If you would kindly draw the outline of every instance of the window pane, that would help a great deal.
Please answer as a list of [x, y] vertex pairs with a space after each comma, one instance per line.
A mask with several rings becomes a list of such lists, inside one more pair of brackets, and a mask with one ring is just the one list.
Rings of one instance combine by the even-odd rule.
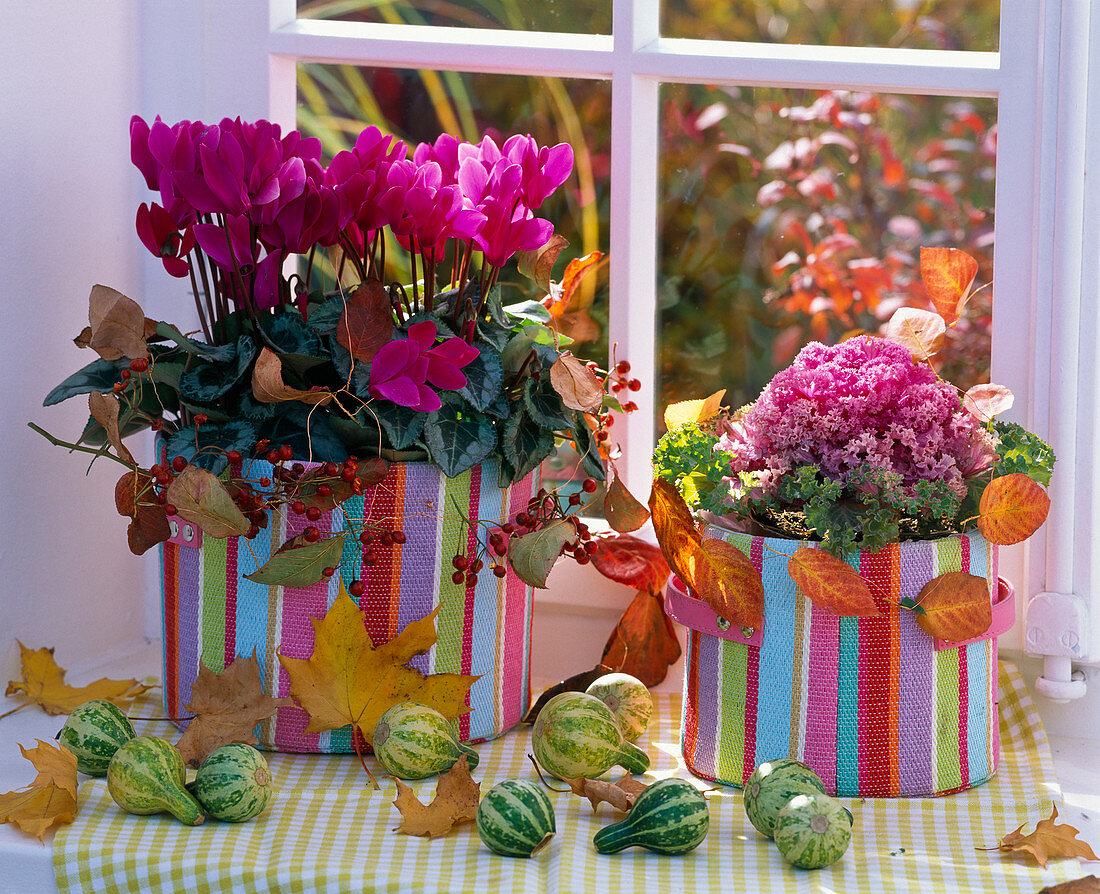
[[597, 34], [611, 34], [611, 0], [297, 0], [298, 18], [433, 25], [476, 28]]
[[[900, 304], [928, 307], [919, 276], [919, 247], [937, 245], [960, 247], [979, 258], [978, 284], [992, 281], [993, 217], [996, 106], [994, 100], [663, 85], [658, 310], [658, 406], [727, 388], [726, 403], [735, 408], [755, 399], [762, 387], [810, 340], [834, 343], [852, 331], [876, 332]], [[940, 354], [942, 376], [964, 389], [989, 377], [991, 289], [977, 292]]]
[[728, 0], [719, 4], [710, 0], [661, 0], [662, 33], [668, 37], [815, 45], [997, 51], [1001, 0]]

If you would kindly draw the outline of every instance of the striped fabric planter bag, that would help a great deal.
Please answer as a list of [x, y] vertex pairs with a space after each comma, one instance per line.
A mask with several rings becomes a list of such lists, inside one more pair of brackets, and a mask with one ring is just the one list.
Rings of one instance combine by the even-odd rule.
[[[407, 624], [442, 606], [436, 621], [437, 643], [428, 653], [414, 657], [409, 664], [424, 673], [480, 675], [466, 699], [472, 710], [455, 722], [462, 741], [482, 741], [516, 726], [528, 708], [532, 590], [510, 571], [504, 579], [482, 572], [473, 586], [452, 583], [454, 555], [475, 555], [479, 521], [501, 524], [523, 511], [539, 486], [534, 474], [504, 489], [499, 484], [499, 465], [488, 462], [450, 480], [430, 463], [392, 463], [385, 479], [315, 521], [281, 511], [271, 513], [271, 526], [253, 540], [205, 538], [185, 523], [162, 549], [165, 707], [170, 717], [184, 717], [200, 662], [219, 673], [237, 656], [259, 658], [264, 692], [275, 697], [289, 696], [289, 678], [276, 655], [308, 659], [314, 646], [313, 618], [323, 618], [338, 594], [340, 581], [362, 580], [367, 589], [358, 602], [365, 613], [367, 631], [375, 645], [392, 640]], [[386, 547], [374, 541], [375, 565], [365, 566], [357, 539], [348, 537], [338, 575], [306, 588], [261, 585], [245, 580], [285, 542], [312, 523], [324, 534], [344, 528], [344, 513], [355, 520], [366, 516], [405, 533], [407, 542]], [[353, 752], [351, 726], [307, 736], [308, 714], [296, 705], [279, 708], [273, 718], [260, 724], [259, 737], [264, 748], [288, 752]], [[271, 465], [253, 460], [249, 472], [251, 478], [271, 477]]]
[[868, 797], [930, 796], [962, 790], [985, 781], [995, 772], [1000, 752], [996, 709], [997, 635], [1011, 627], [1014, 619], [1013, 589], [997, 576], [997, 550], [976, 532], [937, 540], [896, 543], [875, 553], [860, 553], [847, 557], [876, 595], [894, 602], [916, 597], [928, 581], [947, 571], [963, 571], [987, 578], [993, 603], [993, 623], [983, 636], [961, 644], [938, 641], [920, 629], [912, 612], [903, 608], [875, 618], [841, 618], [807, 600], [786, 571], [787, 558], [802, 544], [787, 540], [749, 536], [711, 526], [706, 535], [728, 540], [749, 556], [763, 576], [765, 595], [763, 629], [734, 628], [672, 578], [665, 596], [668, 613], [689, 627], [682, 721], [682, 751], [689, 770], [701, 778], [742, 786], [759, 763], [782, 757], [801, 759], [819, 774], [831, 795]]

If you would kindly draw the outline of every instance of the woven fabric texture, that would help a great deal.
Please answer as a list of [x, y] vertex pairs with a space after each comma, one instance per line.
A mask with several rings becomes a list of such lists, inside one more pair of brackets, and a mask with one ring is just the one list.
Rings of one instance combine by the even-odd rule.
[[867, 582], [885, 614], [872, 618], [841, 618], [809, 601], [787, 573], [787, 559], [799, 544], [793, 541], [750, 536], [713, 528], [708, 532], [728, 540], [750, 557], [762, 575], [765, 592], [763, 641], [759, 648], [695, 631], [689, 633], [683, 708], [683, 754], [689, 768], [701, 778], [742, 785], [758, 764], [781, 757], [794, 757], [812, 766], [832, 794], [871, 797], [925, 796], [956, 791], [983, 782], [995, 772], [999, 753], [996, 717], [996, 640], [986, 639], [958, 648], [936, 651], [933, 638], [919, 628], [912, 611], [897, 608], [900, 599], [915, 599], [926, 582], [947, 571], [963, 571], [985, 578], [991, 593], [997, 581], [996, 549], [976, 533], [929, 541], [896, 543], [877, 552], [856, 554], [848, 560]]
[[[598, 856], [591, 842], [595, 833], [620, 817], [603, 804], [595, 814], [587, 801], [567, 793], [548, 792], [556, 813], [557, 833], [548, 846], [532, 859], [498, 857], [482, 845], [471, 823], [435, 841], [398, 834], [393, 782], [373, 793], [355, 756], [272, 754], [269, 758], [280, 792], [264, 814], [249, 823], [187, 827], [168, 816], [130, 816], [114, 806], [103, 779], [82, 782], [76, 821], [59, 829], [52, 847], [59, 891], [212, 894], [216, 892], [538, 892], [674, 892], [749, 890], [763, 894], [809, 894], [813, 892], [989, 892], [1027, 894], [1082, 875], [1077, 860], [1054, 859], [1044, 871], [1028, 858], [982, 850], [1026, 822], [1029, 830], [1061, 800], [1043, 727], [1016, 667], [1001, 665], [1000, 721], [1004, 743], [1002, 767], [993, 781], [969, 791], [935, 799], [841, 799], [854, 815], [853, 839], [845, 856], [833, 866], [809, 873], [786, 865], [774, 844], [753, 830], [745, 815], [740, 790], [723, 787], [709, 794], [711, 824], [708, 838], [690, 855], [666, 858], [635, 848], [610, 856]], [[658, 695], [652, 729], [639, 741], [654, 762], [643, 782], [671, 776], [690, 778], [678, 758], [679, 696]], [[473, 775], [484, 791], [507, 777], [537, 780], [528, 759], [530, 732], [522, 728], [478, 747], [481, 760]], [[423, 802], [433, 797], [435, 779], [411, 783]], [[139, 733], [166, 734], [166, 723], [137, 722]], [[131, 713], [148, 715], [155, 709], [151, 698]]]
[[[502, 580], [483, 570], [474, 586], [453, 584], [451, 559], [458, 553], [473, 558], [488, 538], [478, 521], [501, 524], [525, 509], [537, 483], [532, 475], [508, 488], [499, 486], [499, 466], [488, 462], [450, 480], [435, 466], [425, 463], [392, 463], [384, 480], [314, 521], [287, 512], [272, 512], [270, 527], [253, 540], [204, 538], [200, 548], [167, 542], [162, 549], [165, 709], [169, 717], [184, 717], [200, 662], [218, 673], [237, 656], [257, 655], [266, 694], [289, 696], [290, 681], [277, 656], [309, 658], [315, 642], [312, 619], [323, 617], [339, 593], [339, 581], [362, 580], [367, 590], [358, 601], [366, 616], [366, 629], [375, 645], [392, 640], [409, 623], [425, 616], [438, 606], [436, 646], [409, 662], [421, 672], [481, 675], [467, 698], [472, 710], [457, 721], [461, 738], [475, 741], [493, 737], [517, 724], [529, 706], [531, 589], [510, 571]], [[405, 544], [372, 544], [376, 563], [368, 568], [356, 538], [348, 537], [338, 575], [306, 588], [260, 585], [247, 580], [281, 545], [313, 524], [324, 534], [344, 528], [345, 516], [357, 523], [366, 517], [380, 530], [403, 530]], [[307, 735], [308, 715], [296, 705], [280, 708], [274, 717], [260, 725], [260, 740], [266, 749], [296, 752], [353, 752], [351, 727]], [[256, 460], [249, 467], [250, 478], [271, 477], [272, 466]]]

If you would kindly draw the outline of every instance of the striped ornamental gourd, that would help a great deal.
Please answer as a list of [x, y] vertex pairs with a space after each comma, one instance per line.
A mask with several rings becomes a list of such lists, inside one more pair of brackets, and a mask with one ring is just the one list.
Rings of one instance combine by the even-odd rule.
[[762, 834], [772, 837], [777, 816], [782, 809], [794, 796], [802, 794], [826, 793], [825, 787], [819, 776], [806, 764], [792, 758], [782, 758], [760, 764], [746, 782], [743, 797], [744, 808], [751, 823]]
[[709, 809], [704, 795], [689, 782], [676, 778], [666, 778], [651, 785], [638, 796], [632, 809], [625, 819], [601, 830], [594, 836], [593, 843], [600, 854], [611, 854], [633, 846], [639, 846], [659, 854], [672, 855], [685, 854], [696, 848], [707, 836], [709, 829]]
[[102, 700], [91, 700], [80, 705], [70, 713], [58, 737], [59, 744], [77, 757], [77, 770], [88, 775], [98, 777], [106, 776], [110, 762], [118, 748], [135, 737], [135, 730], [126, 715], [113, 703]]
[[459, 742], [452, 725], [441, 713], [432, 708], [421, 704], [407, 702], [394, 705], [381, 715], [374, 729], [372, 746], [377, 758], [387, 773], [402, 779], [419, 779], [449, 770], [460, 758], [465, 757], [471, 768], [478, 766], [479, 756], [474, 749]]
[[535, 757], [540, 765], [559, 778], [597, 778], [616, 764], [632, 773], [642, 773], [648, 770], [650, 762], [647, 754], [631, 743], [624, 740], [618, 722], [604, 703], [594, 696], [578, 692], [563, 692], [550, 699], [538, 714], [532, 732], [532, 745]]
[[546, 846], [556, 831], [556, 823], [552, 805], [546, 793], [534, 783], [523, 780], [505, 780], [488, 791], [480, 803], [476, 816], [476, 827], [480, 838], [492, 851], [507, 856], [530, 857]]
[[169, 812], [186, 825], [201, 825], [205, 818], [202, 807], [184, 786], [185, 778], [185, 767], [179, 752], [175, 746], [165, 740], [151, 736], [138, 736], [121, 746], [110, 761], [107, 774], [108, 791], [119, 806], [127, 812], [142, 815]]
[[204, 759], [197, 772], [194, 782], [188, 786], [206, 812], [216, 819], [226, 822], [243, 822], [258, 816], [266, 807], [275, 792], [270, 771], [265, 758], [255, 747], [241, 743], [231, 743], [218, 748]]
[[774, 829], [774, 840], [781, 853], [794, 866], [805, 869], [815, 869], [830, 865], [841, 858], [849, 846], [853, 822], [851, 814], [834, 799], [825, 794], [818, 793], [809, 795], [797, 795], [779, 812]]

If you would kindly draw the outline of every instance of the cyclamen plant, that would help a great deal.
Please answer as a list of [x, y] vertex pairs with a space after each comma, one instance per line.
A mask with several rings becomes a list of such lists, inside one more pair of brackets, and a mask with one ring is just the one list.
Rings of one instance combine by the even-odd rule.
[[[75, 342], [100, 356], [48, 393], [45, 405], [88, 393], [91, 418], [76, 444], [66, 444], [34, 426], [54, 443], [112, 458], [128, 468], [115, 493], [120, 514], [130, 518], [130, 548], [138, 554], [169, 537], [169, 516], [178, 515], [213, 536], [257, 536], [272, 509], [283, 507], [312, 519], [384, 477], [388, 460], [427, 459], [452, 477], [490, 458], [500, 461], [503, 482], [525, 477], [565, 439], [575, 444], [586, 477], [578, 494], [593, 493], [611, 455], [608, 432], [612, 411], [630, 411], [611, 392], [637, 389], [624, 360], [605, 371], [570, 355], [547, 310], [551, 297], [504, 306], [497, 281], [502, 266], [519, 256], [522, 268], [542, 271], [542, 289], [554, 293], [548, 276], [565, 240], [550, 241], [554, 226], [534, 213], [573, 171], [573, 149], [566, 143], [544, 148], [527, 135], [470, 144], [446, 135], [414, 149], [371, 126], [325, 167], [320, 142], [266, 121], [148, 123], [136, 116], [131, 122], [131, 158], [159, 200], [138, 207], [137, 236], [171, 276], [189, 280], [202, 338], [146, 317], [136, 302], [102, 285], [91, 290], [89, 325]], [[586, 562], [588, 531], [575, 516], [582, 499], [540, 490], [521, 517], [479, 537], [479, 552], [454, 564], [469, 584], [487, 560], [503, 576], [503, 558], [525, 532], [569, 523], [540, 568], [565, 551]], [[144, 470], [127, 450], [122, 437], [147, 427], [160, 433], [161, 462]], [[348, 519], [367, 556], [376, 539], [403, 537], [389, 519]], [[408, 253], [414, 281], [403, 285], [387, 279], [386, 251]], [[340, 274], [327, 291], [311, 288], [319, 251]], [[330, 544], [311, 526], [287, 548], [324, 552]], [[250, 473], [252, 459], [267, 459], [275, 471], [257, 481]], [[528, 557], [519, 564], [530, 583], [545, 582]], [[594, 263], [572, 274], [573, 288]]]

